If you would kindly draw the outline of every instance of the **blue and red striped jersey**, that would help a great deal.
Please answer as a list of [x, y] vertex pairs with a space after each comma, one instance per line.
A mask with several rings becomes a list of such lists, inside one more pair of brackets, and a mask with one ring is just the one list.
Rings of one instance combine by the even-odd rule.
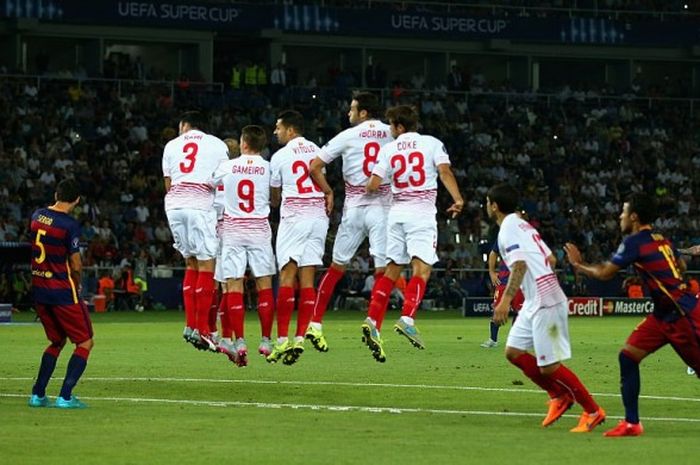
[[499, 284], [505, 286], [508, 282], [510, 274], [510, 271], [505, 263], [505, 261], [500, 258], [500, 254], [498, 246], [498, 241], [496, 240], [491, 250], [499, 255], [499, 260], [497, 270], [497, 275], [499, 282]]
[[31, 219], [32, 255], [31, 265], [33, 298], [37, 303], [57, 305], [65, 305], [78, 303], [77, 284], [71, 279], [68, 258], [74, 253], [79, 252], [80, 224], [73, 218], [67, 214], [42, 207], [34, 212]]
[[619, 267], [624, 268], [633, 265], [649, 291], [654, 304], [654, 314], [663, 320], [669, 321], [676, 319], [679, 315], [693, 311], [697, 303], [697, 298], [687, 289], [678, 266], [677, 261], [679, 254], [670, 241], [659, 234], [653, 232], [647, 228], [625, 238], [610, 261]]

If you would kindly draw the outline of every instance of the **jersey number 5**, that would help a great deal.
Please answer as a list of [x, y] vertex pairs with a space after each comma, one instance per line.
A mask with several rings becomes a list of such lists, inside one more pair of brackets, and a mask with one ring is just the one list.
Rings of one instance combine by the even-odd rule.
[[300, 175], [297, 179], [296, 183], [299, 194], [306, 194], [310, 193], [314, 190], [318, 192], [322, 192], [320, 188], [310, 176], [309, 165], [299, 159], [292, 164], [292, 171], [295, 175], [300, 173]]
[[185, 159], [187, 163], [184, 161], [179, 164], [180, 169], [182, 173], [189, 173], [193, 171], [198, 151], [198, 144], [190, 142], [184, 145], [183, 150], [184, 155], [185, 153]]
[[35, 245], [40, 249], [40, 255], [35, 260], [36, 264], [40, 264], [44, 262], [46, 257], [46, 251], [44, 245], [41, 241], [42, 236], [46, 235], [47, 231], [43, 229], [38, 229], [35, 240]]

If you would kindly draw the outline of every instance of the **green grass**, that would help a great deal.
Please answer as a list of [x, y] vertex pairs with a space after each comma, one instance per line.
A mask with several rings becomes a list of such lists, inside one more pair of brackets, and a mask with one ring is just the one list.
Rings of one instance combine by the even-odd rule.
[[[181, 340], [182, 314], [169, 312], [94, 314], [95, 346], [85, 375], [75, 392], [91, 406], [82, 412], [27, 408], [26, 403], [45, 341], [39, 324], [0, 326], [0, 461], [4, 464], [92, 463], [109, 464], [268, 464], [423, 463], [526, 464], [536, 463], [655, 464], [695, 464], [700, 450], [700, 382], [685, 374], [685, 366], [668, 347], [649, 357], [642, 366], [642, 395], [660, 398], [642, 398], [639, 404], [647, 434], [638, 438], [604, 439], [600, 432], [616, 423], [623, 411], [618, 394], [617, 350], [638, 320], [634, 318], [574, 319], [570, 320], [574, 359], [566, 363], [576, 371], [612, 418], [592, 434], [569, 434], [581, 410], [577, 406], [548, 430], [540, 427], [547, 397], [503, 358], [502, 348], [483, 350], [478, 345], [488, 336], [486, 319], [465, 319], [451, 312], [421, 314], [419, 322], [428, 350], [418, 351], [389, 329], [397, 314], [389, 314], [383, 333], [388, 361], [378, 365], [360, 341], [361, 312], [329, 313], [324, 329], [332, 350], [322, 355], [309, 346], [296, 366], [270, 365], [254, 354], [247, 369], [236, 368], [222, 355], [198, 352]], [[69, 353], [68, 349], [62, 356], [47, 393], [52, 397], [58, 393]], [[246, 324], [251, 352], [257, 347], [258, 323], [251, 313]], [[16, 320], [31, 321], [27, 313]]]

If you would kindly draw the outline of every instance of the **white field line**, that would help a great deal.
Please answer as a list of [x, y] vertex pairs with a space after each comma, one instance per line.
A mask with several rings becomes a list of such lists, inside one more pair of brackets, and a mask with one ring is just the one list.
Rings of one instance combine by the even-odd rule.
[[[542, 417], [541, 413], [472, 410], [438, 409], [362, 406], [275, 403], [228, 401], [218, 401], [128, 397], [91, 397], [81, 396], [82, 400], [143, 403], [181, 404], [214, 407], [252, 407], [268, 409], [284, 409], [341, 412], [408, 414], [431, 414], [454, 415], [490, 416], [519, 417]], [[694, 423], [700, 423], [700, 418], [666, 417], [644, 417], [645, 422], [652, 421]], [[0, 393], [0, 398], [27, 398], [26, 394]], [[564, 417], [578, 418], [578, 415], [565, 414]], [[608, 416], [609, 419], [622, 419], [622, 416]]]
[[[321, 386], [369, 387], [390, 388], [400, 388], [415, 389], [496, 392], [521, 393], [542, 395], [544, 391], [533, 389], [497, 388], [474, 386], [461, 386], [414, 384], [368, 383], [320, 381], [257, 380], [231, 379], [185, 378], [162, 377], [83, 377], [82, 381], [113, 382], [159, 382], [163, 383], [176, 382], [195, 383], [228, 384], [272, 385]], [[640, 395], [641, 399], [688, 402], [700, 402], [700, 398], [694, 398], [671, 396]], [[35, 378], [25, 377], [0, 377], [1, 381], [33, 381]], [[604, 397], [620, 397], [620, 394], [612, 393], [591, 393], [595, 396]]]

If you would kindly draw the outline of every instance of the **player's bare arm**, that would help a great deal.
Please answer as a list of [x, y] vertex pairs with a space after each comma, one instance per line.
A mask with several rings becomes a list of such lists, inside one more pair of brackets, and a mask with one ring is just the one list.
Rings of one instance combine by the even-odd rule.
[[551, 269], [553, 270], [556, 268], [557, 260], [554, 254], [550, 254], [547, 258], [548, 261]]
[[508, 282], [502, 298], [499, 303], [494, 309], [493, 321], [497, 324], [501, 325], [506, 323], [512, 300], [519, 290], [527, 270], [527, 266], [525, 261], [517, 261], [512, 266]]
[[333, 211], [334, 199], [334, 195], [333, 190], [327, 181], [324, 170], [326, 163], [317, 156], [311, 163], [310, 168], [310, 173], [313, 179], [321, 189], [325, 196], [326, 212], [329, 217]]
[[587, 276], [600, 280], [611, 280], [619, 271], [621, 268], [609, 261], [604, 263], [594, 264], [585, 263], [579, 250], [573, 243], [567, 243], [564, 247], [568, 260], [577, 271]]
[[165, 191], [167, 192], [170, 190], [172, 181], [170, 177], [166, 176], [165, 178], [164, 176], [164, 181]]
[[677, 249], [681, 254], [691, 256], [696, 256], [700, 255], [700, 245], [695, 245], [688, 248]]
[[318, 185], [322, 191], [326, 195], [332, 195], [333, 191], [332, 187], [328, 183], [324, 171], [326, 164], [320, 157], [316, 157], [311, 163], [310, 168], [310, 173], [313, 179]]
[[447, 210], [448, 213], [452, 213], [452, 218], [454, 218], [461, 213], [464, 205], [464, 201], [459, 190], [456, 180], [449, 164], [445, 163], [437, 166], [439, 177], [441, 181], [453, 199], [453, 203]]
[[279, 207], [281, 203], [281, 188], [275, 187], [271, 187], [270, 190], [270, 205], [275, 208]]
[[368, 182], [366, 186], [366, 192], [371, 194], [377, 192], [382, 181], [382, 178], [375, 174], [373, 174]]
[[74, 283], [79, 287], [82, 280], [81, 278], [82, 274], [82, 263], [80, 255], [81, 253], [77, 252], [70, 255], [69, 258], [70, 276]]
[[498, 259], [498, 254], [494, 251], [490, 251], [488, 257], [488, 271], [492, 285], [496, 287], [500, 284], [496, 267]]

